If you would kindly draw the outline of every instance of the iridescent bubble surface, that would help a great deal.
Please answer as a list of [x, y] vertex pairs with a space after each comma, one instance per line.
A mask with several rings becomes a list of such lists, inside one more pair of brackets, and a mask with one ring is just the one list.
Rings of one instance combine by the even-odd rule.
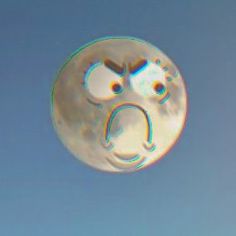
[[187, 108], [187, 95], [184, 81], [178, 69], [170, 59], [160, 50], [146, 41], [130, 37], [110, 37], [96, 40], [82, 47], [70, 56], [59, 72], [52, 91], [52, 117], [54, 126], [60, 139], [75, 157], [90, 166], [100, 170], [112, 172], [130, 172], [140, 170], [154, 163], [163, 157], [174, 145], [180, 136], [186, 120]]

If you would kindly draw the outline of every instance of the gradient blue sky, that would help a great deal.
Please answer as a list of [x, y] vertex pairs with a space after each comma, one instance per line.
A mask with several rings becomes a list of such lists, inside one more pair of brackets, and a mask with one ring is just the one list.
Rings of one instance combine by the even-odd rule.
[[[235, 73], [236, 57], [236, 0], [202, 0], [150, 0], [142, 1], [82, 0], [54, 1], [6, 0], [0, 2], [0, 42], [1, 48], [0, 71], [0, 230], [1, 236], [130, 236], [236, 236], [236, 160], [235, 143], [236, 99], [235, 93], [236, 81]], [[170, 56], [180, 68], [185, 78], [188, 88], [190, 107], [187, 125], [182, 137], [176, 147], [160, 162], [143, 171], [126, 175], [115, 175], [96, 171], [80, 163], [62, 145], [53, 129], [50, 117], [50, 92], [56, 72], [69, 54], [86, 42], [108, 35], [128, 35], [141, 38], [154, 44]]]

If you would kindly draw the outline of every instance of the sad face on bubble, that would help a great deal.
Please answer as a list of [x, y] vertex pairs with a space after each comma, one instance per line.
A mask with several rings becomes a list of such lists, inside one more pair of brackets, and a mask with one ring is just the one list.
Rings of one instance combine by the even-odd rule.
[[148, 43], [137, 39], [120, 37], [121, 38], [110, 38], [98, 40], [77, 51], [67, 62], [61, 70], [55, 83], [53, 93], [53, 118], [56, 129], [63, 142], [76, 157], [93, 167], [102, 170], [114, 172], [129, 172], [139, 170], [153, 163], [163, 157], [177, 141], [185, 123], [187, 108], [187, 98], [184, 82], [177, 68], [170, 59], [159, 50]]

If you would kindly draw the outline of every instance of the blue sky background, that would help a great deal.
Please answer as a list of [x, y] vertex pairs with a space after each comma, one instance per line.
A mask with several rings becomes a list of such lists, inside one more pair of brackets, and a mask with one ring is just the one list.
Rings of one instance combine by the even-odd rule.
[[[228, 0], [183, 0], [179, 1], [163, 0], [122, 0], [118, 1], [108, 0], [63, 0], [54, 1], [6, 0], [0, 2], [0, 146], [0, 236], [7, 236], [125, 236], [236, 236], [236, 230], [236, 130], [235, 126], [236, 116], [235, 94], [236, 80], [235, 74], [236, 56], [236, 2]], [[84, 165], [71, 156], [58, 139], [53, 129], [50, 117], [50, 93], [56, 72], [69, 54], [82, 45], [90, 41], [108, 35], [128, 35], [138, 37], [153, 43], [173, 59], [180, 68], [187, 83], [190, 107], [187, 125], [182, 137], [176, 147], [160, 162], [143, 171], [126, 175], [118, 175], [99, 172]]]

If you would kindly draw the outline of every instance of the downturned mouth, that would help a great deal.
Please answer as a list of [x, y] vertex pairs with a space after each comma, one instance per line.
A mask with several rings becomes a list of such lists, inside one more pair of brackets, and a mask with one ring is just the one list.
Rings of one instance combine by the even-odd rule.
[[[126, 151], [113, 149], [115, 146], [115, 139], [117, 135], [123, 135], [119, 132], [125, 128], [123, 127], [119, 127], [116, 132], [111, 134], [111, 129], [113, 122], [115, 118], [122, 110], [129, 109], [135, 109], [139, 111], [143, 114], [144, 120], [143, 127], [147, 126], [146, 127], [146, 133], [145, 133], [142, 142], [142, 135], [140, 138], [140, 147], [142, 147], [149, 152], [155, 151], [156, 146], [153, 142], [152, 125], [151, 119], [145, 109], [137, 104], [131, 103], [124, 103], [115, 107], [111, 112], [105, 124], [104, 134], [104, 138], [102, 144], [104, 148], [110, 151], [111, 155], [106, 158], [109, 164], [113, 167], [119, 170], [126, 171], [131, 171], [142, 167], [147, 159], [146, 157], [142, 155], [135, 151], [130, 153], [126, 153], [127, 149]], [[123, 143], [126, 145], [126, 142]]]
[[140, 110], [143, 114], [145, 118], [146, 124], [146, 131], [147, 129], [145, 140], [146, 141], [150, 144], [152, 143], [152, 123], [150, 118], [148, 114], [145, 109], [138, 105], [133, 103], [124, 103], [115, 107], [110, 114], [107, 120], [105, 127], [105, 140], [108, 144], [111, 140], [111, 136], [110, 132], [113, 121], [117, 114], [123, 110], [128, 109], [136, 109]]

